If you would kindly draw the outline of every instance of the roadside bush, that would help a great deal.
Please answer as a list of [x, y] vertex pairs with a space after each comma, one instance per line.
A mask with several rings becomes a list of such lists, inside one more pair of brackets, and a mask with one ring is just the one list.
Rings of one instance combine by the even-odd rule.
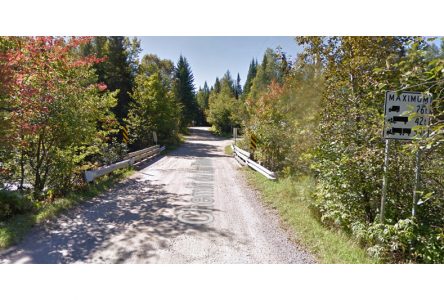
[[394, 224], [388, 224], [374, 223], [370, 225], [366, 225], [361, 223], [355, 223], [352, 227], [353, 234], [358, 238], [361, 244], [368, 246], [367, 251], [370, 255], [383, 261], [390, 262], [431, 263], [444, 263], [444, 234], [443, 229], [439, 230], [419, 226], [412, 218], [400, 220]]
[[4, 221], [10, 217], [19, 214], [23, 214], [30, 211], [34, 208], [34, 204], [28, 198], [23, 196], [19, 192], [4, 191], [0, 191], [0, 221]]
[[116, 138], [113, 138], [110, 143], [102, 145], [99, 152], [98, 158], [101, 165], [108, 165], [120, 161], [125, 157], [128, 152], [128, 147], [126, 144], [118, 142]]

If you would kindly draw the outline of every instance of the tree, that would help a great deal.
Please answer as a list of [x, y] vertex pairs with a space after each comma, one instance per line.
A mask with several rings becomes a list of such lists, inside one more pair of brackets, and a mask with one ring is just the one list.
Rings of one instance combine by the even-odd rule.
[[165, 59], [160, 59], [157, 55], [153, 54], [146, 54], [142, 59], [140, 63], [139, 70], [139, 74], [143, 74], [148, 77], [156, 73], [158, 73], [164, 84], [170, 89], [172, 89], [174, 80], [175, 73], [175, 69], [174, 64], [171, 60]]
[[235, 95], [236, 99], [239, 99], [242, 95], [242, 87], [240, 83], [241, 81], [239, 73], [238, 72], [235, 86]]
[[14, 151], [14, 144], [7, 138], [11, 136], [12, 125], [11, 118], [11, 113], [14, 109], [14, 100], [10, 96], [13, 86], [13, 76], [14, 70], [9, 62], [10, 58], [9, 52], [14, 48], [19, 46], [23, 39], [22, 38], [4, 37], [0, 37], [0, 158], [0, 188], [3, 188], [3, 180], [9, 180], [17, 167], [15, 164], [6, 164], [13, 157]]
[[[325, 75], [327, 79], [322, 108], [326, 117], [321, 120], [319, 125], [321, 142], [317, 153], [320, 169], [328, 169], [335, 168], [335, 175], [325, 173], [320, 176], [326, 180], [323, 186], [325, 192], [329, 191], [337, 196], [338, 202], [351, 208], [350, 217], [368, 222], [373, 222], [379, 207], [380, 191], [378, 179], [382, 177], [381, 168], [374, 168], [380, 161], [380, 156], [374, 153], [383, 153], [383, 146], [382, 139], [377, 139], [380, 135], [381, 121], [380, 117], [382, 106], [376, 99], [383, 99], [383, 93], [376, 91], [371, 83], [383, 79], [380, 74], [373, 72], [375, 68], [386, 67], [388, 58], [398, 62], [403, 55], [404, 39], [395, 37], [380, 38], [358, 37], [334, 37], [321, 41], [316, 37], [308, 43], [308, 51], [314, 51], [321, 54], [326, 64]], [[354, 187], [346, 191], [343, 187]], [[349, 223], [350, 218], [343, 221]]]
[[253, 157], [272, 170], [285, 170], [285, 174], [294, 174], [307, 173], [312, 162], [305, 159], [316, 145], [316, 130], [319, 120], [319, 109], [323, 86], [323, 79], [318, 73], [316, 66], [310, 63], [300, 62], [296, 68], [290, 71], [284, 82], [280, 84], [273, 80], [266, 90], [255, 99], [247, 98], [245, 102], [249, 117], [244, 119], [247, 137], [253, 132], [258, 139], [257, 148]]
[[196, 120], [198, 113], [198, 107], [196, 102], [194, 82], [194, 77], [192, 73], [191, 69], [186, 58], [181, 55], [177, 64], [175, 72], [175, 96], [178, 101], [183, 105], [183, 117], [181, 123], [181, 129], [183, 129], [187, 126], [191, 124], [193, 120]]
[[216, 78], [217, 87], [210, 93], [208, 109], [206, 111], [207, 121], [214, 126], [215, 130], [220, 133], [225, 132], [230, 132], [233, 126], [240, 126], [242, 119], [243, 107], [243, 103], [239, 103], [235, 97], [234, 84], [229, 71], [227, 71], [220, 81]]
[[122, 125], [124, 119], [127, 115], [129, 104], [131, 100], [129, 93], [131, 92], [133, 83], [133, 70], [130, 59], [130, 52], [128, 48], [128, 43], [126, 43], [124, 37], [116, 36], [108, 37], [107, 58], [108, 58], [105, 63], [105, 82], [111, 91], [119, 90], [118, 95], [118, 102], [114, 110], [115, 115]]
[[227, 71], [222, 78], [220, 82], [220, 92], [228, 95], [231, 97], [235, 97], [235, 89], [234, 82], [231, 76], [231, 74], [229, 70], [227, 70]]
[[127, 116], [129, 104], [133, 101], [130, 96], [134, 83], [134, 79], [138, 71], [138, 56], [140, 52], [140, 41], [135, 38], [131, 41], [128, 37], [115, 36], [109, 37], [94, 37], [89, 44], [84, 45], [81, 49], [81, 53], [84, 55], [94, 54], [97, 58], [106, 58], [106, 59], [94, 65], [98, 76], [98, 82], [104, 82], [110, 91], [114, 91], [118, 90], [118, 102], [116, 106], [113, 110], [120, 124], [123, 124], [123, 119]]
[[116, 103], [114, 95], [104, 91], [107, 85], [96, 84], [97, 80], [91, 65], [100, 61], [95, 56], [79, 57], [76, 53], [78, 46], [88, 42], [88, 38], [72, 38], [68, 39], [49, 37], [26, 37], [6, 52], [6, 59], [13, 70], [11, 87], [8, 96], [11, 101], [10, 111], [11, 130], [5, 138], [16, 147], [14, 160], [20, 167], [19, 181], [22, 187], [25, 176], [32, 182], [35, 198], [39, 200], [45, 188], [61, 194], [71, 187], [79, 164], [103, 142], [108, 133], [97, 129], [99, 123], [108, 128], [112, 125], [114, 118], [110, 110]]
[[205, 123], [206, 125], [206, 119], [205, 112], [208, 108], [209, 103], [210, 89], [209, 89], [206, 81], [205, 81], [203, 89], [201, 88], [200, 87], [196, 96], [197, 102], [201, 116], [200, 117], [200, 124], [204, 125]]
[[128, 119], [131, 142], [138, 149], [153, 145], [152, 132], [156, 131], [160, 142], [167, 143], [177, 142], [177, 135], [180, 123], [180, 105], [176, 101], [168, 86], [162, 78], [159, 69], [149, 76], [142, 72], [136, 77], [136, 84], [132, 96], [135, 102], [131, 104]]
[[257, 60], [256, 62], [253, 58], [250, 64], [246, 80], [243, 88], [243, 92], [242, 97], [245, 98], [247, 97], [250, 92], [252, 84], [252, 82], [256, 75], [257, 71]]
[[141, 41], [134, 37], [130, 40], [129, 38], [125, 37], [124, 42], [126, 50], [127, 48], [128, 56], [128, 61], [130, 66], [132, 78], [136, 78], [135, 77], [138, 73], [139, 64], [139, 60], [138, 58], [141, 51]]
[[208, 122], [214, 126], [215, 130], [219, 133], [226, 132], [230, 132], [231, 128], [236, 125], [240, 123], [240, 121], [237, 117], [236, 112], [237, 111], [236, 104], [236, 99], [225, 93], [214, 93], [210, 95], [209, 102], [209, 107], [207, 111], [207, 118]]
[[214, 92], [216, 93], [220, 93], [221, 89], [221, 87], [220, 82], [218, 77], [217, 76], [215, 81], [214, 88]]
[[283, 64], [285, 66], [286, 62], [286, 58], [279, 53], [279, 48], [276, 52], [269, 48], [265, 52], [261, 65], [257, 69], [257, 71], [251, 85], [251, 89], [249, 92], [248, 96], [253, 98], [257, 98], [262, 92], [266, 91], [267, 87], [273, 80], [279, 83], [282, 83], [286, 72], [286, 67], [284, 72]]

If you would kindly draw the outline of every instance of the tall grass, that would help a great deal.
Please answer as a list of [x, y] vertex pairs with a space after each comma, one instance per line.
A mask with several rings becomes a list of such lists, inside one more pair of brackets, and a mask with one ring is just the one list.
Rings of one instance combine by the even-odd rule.
[[327, 228], [320, 223], [315, 215], [310, 208], [311, 197], [311, 193], [314, 187], [314, 179], [308, 176], [304, 176], [293, 178], [288, 177], [275, 181], [271, 181], [267, 179], [260, 174], [251, 170], [245, 170], [248, 182], [256, 188], [261, 193], [266, 204], [276, 210], [280, 216], [284, 226], [289, 227], [296, 240], [317, 258], [320, 263], [361, 264], [377, 263], [377, 261], [369, 257], [363, 249], [350, 237], [344, 233]]

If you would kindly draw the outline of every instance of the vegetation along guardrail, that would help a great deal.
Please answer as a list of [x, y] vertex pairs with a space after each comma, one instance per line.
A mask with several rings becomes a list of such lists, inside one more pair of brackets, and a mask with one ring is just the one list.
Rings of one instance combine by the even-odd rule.
[[125, 168], [134, 164], [147, 158], [151, 158], [156, 156], [165, 150], [165, 146], [160, 147], [157, 145], [137, 151], [129, 153], [125, 158], [125, 160], [116, 163], [111, 165], [102, 167], [98, 169], [85, 171], [85, 181], [90, 182], [96, 178], [102, 176], [111, 172], [117, 169]]
[[246, 151], [241, 149], [235, 145], [231, 145], [234, 155], [235, 159], [241, 164], [243, 165], [247, 165], [253, 169], [260, 173], [269, 179], [274, 180], [276, 179], [276, 174], [273, 172], [264, 167], [250, 159], [250, 153]]

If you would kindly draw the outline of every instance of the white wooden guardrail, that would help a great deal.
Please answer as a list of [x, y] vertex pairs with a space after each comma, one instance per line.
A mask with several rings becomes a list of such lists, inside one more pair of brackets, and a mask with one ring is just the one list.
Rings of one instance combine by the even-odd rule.
[[165, 146], [160, 147], [157, 145], [137, 151], [128, 153], [124, 160], [111, 165], [102, 167], [98, 169], [85, 171], [85, 181], [90, 182], [96, 178], [102, 176], [111, 172], [117, 169], [125, 168], [134, 164], [149, 157], [153, 157], [158, 155], [160, 153], [165, 150]]
[[250, 159], [251, 156], [249, 152], [245, 151], [234, 145], [231, 145], [234, 155], [235, 159], [241, 164], [243, 165], [247, 165], [253, 169], [257, 171], [269, 179], [274, 180], [276, 179], [276, 174], [273, 172], [264, 167]]

